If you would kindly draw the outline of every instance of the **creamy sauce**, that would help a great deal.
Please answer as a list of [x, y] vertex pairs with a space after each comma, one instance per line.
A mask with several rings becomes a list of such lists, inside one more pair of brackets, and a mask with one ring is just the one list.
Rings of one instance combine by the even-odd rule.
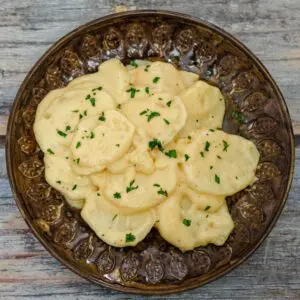
[[72, 81], [67, 87], [50, 92], [38, 106], [34, 127], [35, 136], [44, 154], [46, 181], [63, 194], [70, 205], [80, 209], [82, 217], [101, 239], [107, 243], [116, 247], [133, 246], [145, 238], [154, 225], [165, 240], [184, 251], [212, 243], [218, 245], [224, 244], [234, 226], [224, 197], [234, 194], [255, 181], [255, 171], [259, 158], [259, 153], [253, 143], [241, 137], [228, 134], [221, 130], [225, 109], [225, 101], [219, 89], [199, 80], [198, 75], [178, 70], [170, 64], [161, 62], [138, 61], [125, 67], [118, 59], [111, 59], [102, 64], [97, 73], [83, 76]]

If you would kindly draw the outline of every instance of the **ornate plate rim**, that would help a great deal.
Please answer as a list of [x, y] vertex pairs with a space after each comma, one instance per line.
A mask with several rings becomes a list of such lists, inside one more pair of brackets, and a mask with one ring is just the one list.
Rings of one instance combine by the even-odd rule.
[[[23, 218], [38, 240], [52, 256], [69, 269], [83, 278], [95, 283], [114, 290], [135, 294], [152, 295], [159, 295], [175, 293], [196, 288], [213, 281], [227, 274], [246, 260], [253, 254], [267, 237], [275, 225], [286, 203], [293, 179], [295, 163], [295, 145], [292, 124], [287, 105], [281, 92], [275, 81], [267, 69], [251, 50], [236, 38], [219, 27], [211, 23], [196, 17], [181, 13], [165, 10], [135, 10], [107, 15], [91, 21], [76, 28], [62, 37], [49, 48], [38, 60], [33, 66], [23, 81], [15, 97], [11, 110], [12, 112], [9, 117], [6, 135], [6, 146], [5, 144], [7, 172], [10, 185], [14, 199]], [[291, 163], [287, 185], [284, 195], [276, 213], [265, 232], [248, 253], [231, 265], [222, 267], [218, 273], [200, 282], [194, 278], [189, 279], [181, 285], [171, 285], [166, 289], [159, 285], [152, 287], [135, 287], [125, 286], [118, 283], [110, 283], [89, 274], [84, 270], [80, 270], [73, 266], [66, 257], [62, 257], [55, 251], [51, 245], [38, 231], [30, 220], [29, 215], [25, 206], [20, 199], [20, 195], [17, 192], [17, 187], [10, 156], [12, 126], [16, 116], [16, 107], [22, 93], [29, 80], [33, 74], [40, 66], [45, 59], [61, 45], [67, 40], [71, 39], [79, 32], [86, 28], [99, 23], [104, 23], [108, 21], [113, 21], [119, 18], [130, 17], [136, 16], [152, 16], [177, 17], [184, 21], [191, 22], [208, 28], [214, 31], [236, 45], [236, 46], [251, 58], [263, 72], [267, 76], [270, 83], [280, 98], [282, 103], [282, 107], [288, 118], [289, 124], [286, 125], [290, 131], [289, 137], [291, 141]]]

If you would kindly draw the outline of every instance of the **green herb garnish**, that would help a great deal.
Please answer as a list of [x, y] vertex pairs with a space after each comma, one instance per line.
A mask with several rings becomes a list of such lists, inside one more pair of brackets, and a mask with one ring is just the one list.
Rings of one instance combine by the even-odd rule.
[[171, 106], [172, 100], [171, 100], [167, 102], [166, 104], [169, 108]]
[[121, 194], [119, 192], [115, 192], [117, 193], [113, 193], [115, 194], [113, 195], [115, 199], [120, 199], [121, 198]]
[[131, 60], [129, 64], [134, 67], [137, 68], [138, 66], [138, 65], [135, 60]]
[[151, 65], [146, 65], [146, 67], [144, 69], [145, 72], [148, 72], [148, 70], [150, 66]]
[[163, 119], [166, 124], [169, 125], [170, 123], [167, 119]]
[[131, 88], [126, 91], [130, 93], [130, 97], [133, 98], [134, 98], [136, 93], [140, 91], [140, 90], [133, 87], [129, 87]]
[[63, 137], [66, 137], [68, 135], [66, 133], [60, 130], [57, 130], [57, 134]]
[[162, 151], [164, 150], [160, 141], [155, 138], [151, 141], [150, 140], [148, 144], [150, 149], [152, 150], [157, 147], [158, 149], [158, 150]]
[[125, 239], [126, 243], [132, 242], [135, 241], [136, 237], [131, 233], [127, 233], [129, 234], [126, 234]]
[[77, 164], [81, 163], [80, 162], [80, 158], [77, 158], [76, 161]]
[[200, 153], [201, 157], [205, 158], [204, 157], [204, 152], [202, 150]]
[[81, 142], [79, 140], [76, 144], [76, 149], [77, 149], [81, 146]]
[[51, 150], [53, 149], [48, 148], [47, 151], [49, 154], [54, 155], [55, 153]]
[[77, 184], [75, 184], [74, 186], [73, 184], [72, 190], [75, 190], [77, 188]]
[[236, 121], [240, 123], [244, 123], [245, 119], [244, 115], [240, 112], [233, 110], [231, 115]]
[[68, 124], [65, 129], [65, 131], [67, 131], [71, 130], [71, 128]]
[[154, 77], [153, 79], [153, 83], [156, 83], [154, 84], [158, 83], [159, 79], [160, 81], [160, 77]]
[[90, 135], [90, 139], [93, 139], [95, 136], [94, 132], [91, 132]]
[[185, 157], [185, 161], [186, 161], [191, 157], [187, 154], [185, 154], [184, 157]]
[[145, 87], [145, 92], [148, 94], [150, 94], [150, 90], [149, 87]]
[[187, 219], [183, 219], [182, 223], [186, 226], [189, 227], [191, 224], [191, 220]]
[[115, 220], [118, 215], [116, 214], [115, 214], [112, 220], [113, 222]]
[[218, 159], [222, 159], [222, 157], [218, 155], [217, 156]]
[[168, 152], [164, 152], [166, 153], [164, 154], [170, 158], [177, 158], [177, 153], [175, 149], [171, 149], [173, 150], [169, 150]]
[[209, 131], [214, 132], [216, 131], [213, 129], [209, 129]]
[[92, 106], [95, 106], [96, 100], [95, 98], [89, 98], [89, 100]]
[[133, 180], [128, 184], [130, 185], [126, 188], [126, 192], [128, 193], [132, 191], [137, 189], [139, 187], [137, 186], [133, 187], [135, 186], [133, 186], [135, 182], [135, 180]]
[[59, 180], [57, 181], [56, 182], [56, 183], [61, 184], [61, 181]]
[[220, 184], [220, 178], [216, 173], [215, 175], [215, 182], [218, 184]]
[[154, 184], [153, 185], [153, 186], [158, 187], [160, 187], [160, 185], [156, 183]]
[[103, 111], [98, 119], [99, 120], [104, 122], [106, 119]]
[[229, 146], [229, 144], [224, 140], [223, 139], [223, 144], [224, 148], [223, 146], [223, 151], [226, 151], [226, 153]]
[[209, 150], [210, 144], [207, 140], [205, 143], [205, 147], [204, 150], [208, 152]]
[[168, 195], [167, 190], [163, 190], [160, 186], [160, 189], [156, 192], [160, 195], [162, 195], [168, 197]]
[[209, 210], [211, 207], [210, 205], [207, 205], [204, 210], [205, 211]]

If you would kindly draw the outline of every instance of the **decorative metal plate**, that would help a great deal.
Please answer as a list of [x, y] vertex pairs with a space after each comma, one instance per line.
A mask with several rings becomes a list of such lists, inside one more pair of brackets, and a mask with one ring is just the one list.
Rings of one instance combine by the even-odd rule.
[[[159, 294], [174, 292], [196, 287], [223, 275], [246, 259], [259, 245], [268, 234], [276, 221], [285, 203], [293, 175], [294, 149], [291, 121], [283, 97], [271, 76], [257, 58], [244, 46], [230, 35], [210, 24], [182, 14], [158, 11], [135, 11], [101, 18], [77, 29], [61, 39], [46, 52], [29, 73], [17, 94], [9, 121], [7, 140], [7, 167], [12, 188], [19, 209], [36, 236], [51, 254], [76, 273], [94, 282], [115, 289], [132, 293]], [[257, 171], [258, 180], [254, 185], [227, 199], [231, 214], [236, 228], [222, 247], [211, 245], [183, 253], [163, 240], [154, 228], [145, 239], [133, 248], [114, 248], [102, 242], [82, 220], [78, 211], [70, 208], [59, 193], [47, 184], [44, 177], [43, 155], [37, 145], [32, 129], [37, 105], [49, 91], [63, 86], [76, 77], [95, 72], [100, 63], [112, 57], [118, 57], [125, 63], [134, 58], [169, 61], [181, 69], [197, 73], [204, 80], [220, 88], [226, 100], [225, 130], [246, 137], [254, 142], [260, 151], [261, 157]]]

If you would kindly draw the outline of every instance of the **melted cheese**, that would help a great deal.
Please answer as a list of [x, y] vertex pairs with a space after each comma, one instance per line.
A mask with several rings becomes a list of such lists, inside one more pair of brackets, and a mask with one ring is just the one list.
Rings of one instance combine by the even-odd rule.
[[80, 209], [82, 217], [101, 239], [110, 245], [118, 247], [134, 246], [145, 237], [154, 225], [168, 242], [184, 251], [212, 243], [222, 246], [233, 228], [233, 223], [227, 208], [225, 197], [241, 190], [255, 180], [255, 171], [259, 158], [259, 154], [253, 143], [243, 138], [225, 133], [215, 129], [222, 126], [225, 109], [224, 99], [219, 89], [199, 80], [199, 76], [190, 72], [178, 71], [173, 65], [161, 62], [137, 61], [126, 67], [117, 59], [112, 59], [100, 64], [98, 72], [75, 79], [67, 87], [55, 90], [49, 93], [38, 106], [34, 126], [35, 136], [44, 154], [45, 176], [48, 183], [63, 194], [70, 205]]
[[[205, 246], [210, 243], [218, 245], [223, 245], [234, 227], [233, 222], [227, 208], [225, 201], [222, 204], [218, 210], [214, 212], [200, 210], [185, 196], [178, 192], [177, 192], [158, 207], [158, 214], [159, 222], [156, 223], [156, 226], [163, 238], [183, 251], [187, 251], [199, 246]], [[209, 203], [209, 199], [207, 199], [206, 203]]]
[[145, 238], [150, 231], [157, 219], [156, 213], [154, 209], [144, 212], [131, 215], [124, 214], [121, 210], [111, 204], [98, 192], [90, 193], [84, 206], [81, 212], [81, 216], [85, 221], [95, 232], [101, 239], [110, 245], [117, 247], [134, 246], [139, 242]]
[[228, 134], [220, 130], [216, 130], [212, 132], [209, 130], [201, 130], [187, 147], [185, 151], [189, 154], [190, 158], [183, 166], [186, 176], [186, 180], [189, 185], [200, 192], [216, 195], [231, 195], [243, 189], [255, 181], [255, 172], [259, 159], [259, 153], [253, 142], [249, 141], [242, 137]]

